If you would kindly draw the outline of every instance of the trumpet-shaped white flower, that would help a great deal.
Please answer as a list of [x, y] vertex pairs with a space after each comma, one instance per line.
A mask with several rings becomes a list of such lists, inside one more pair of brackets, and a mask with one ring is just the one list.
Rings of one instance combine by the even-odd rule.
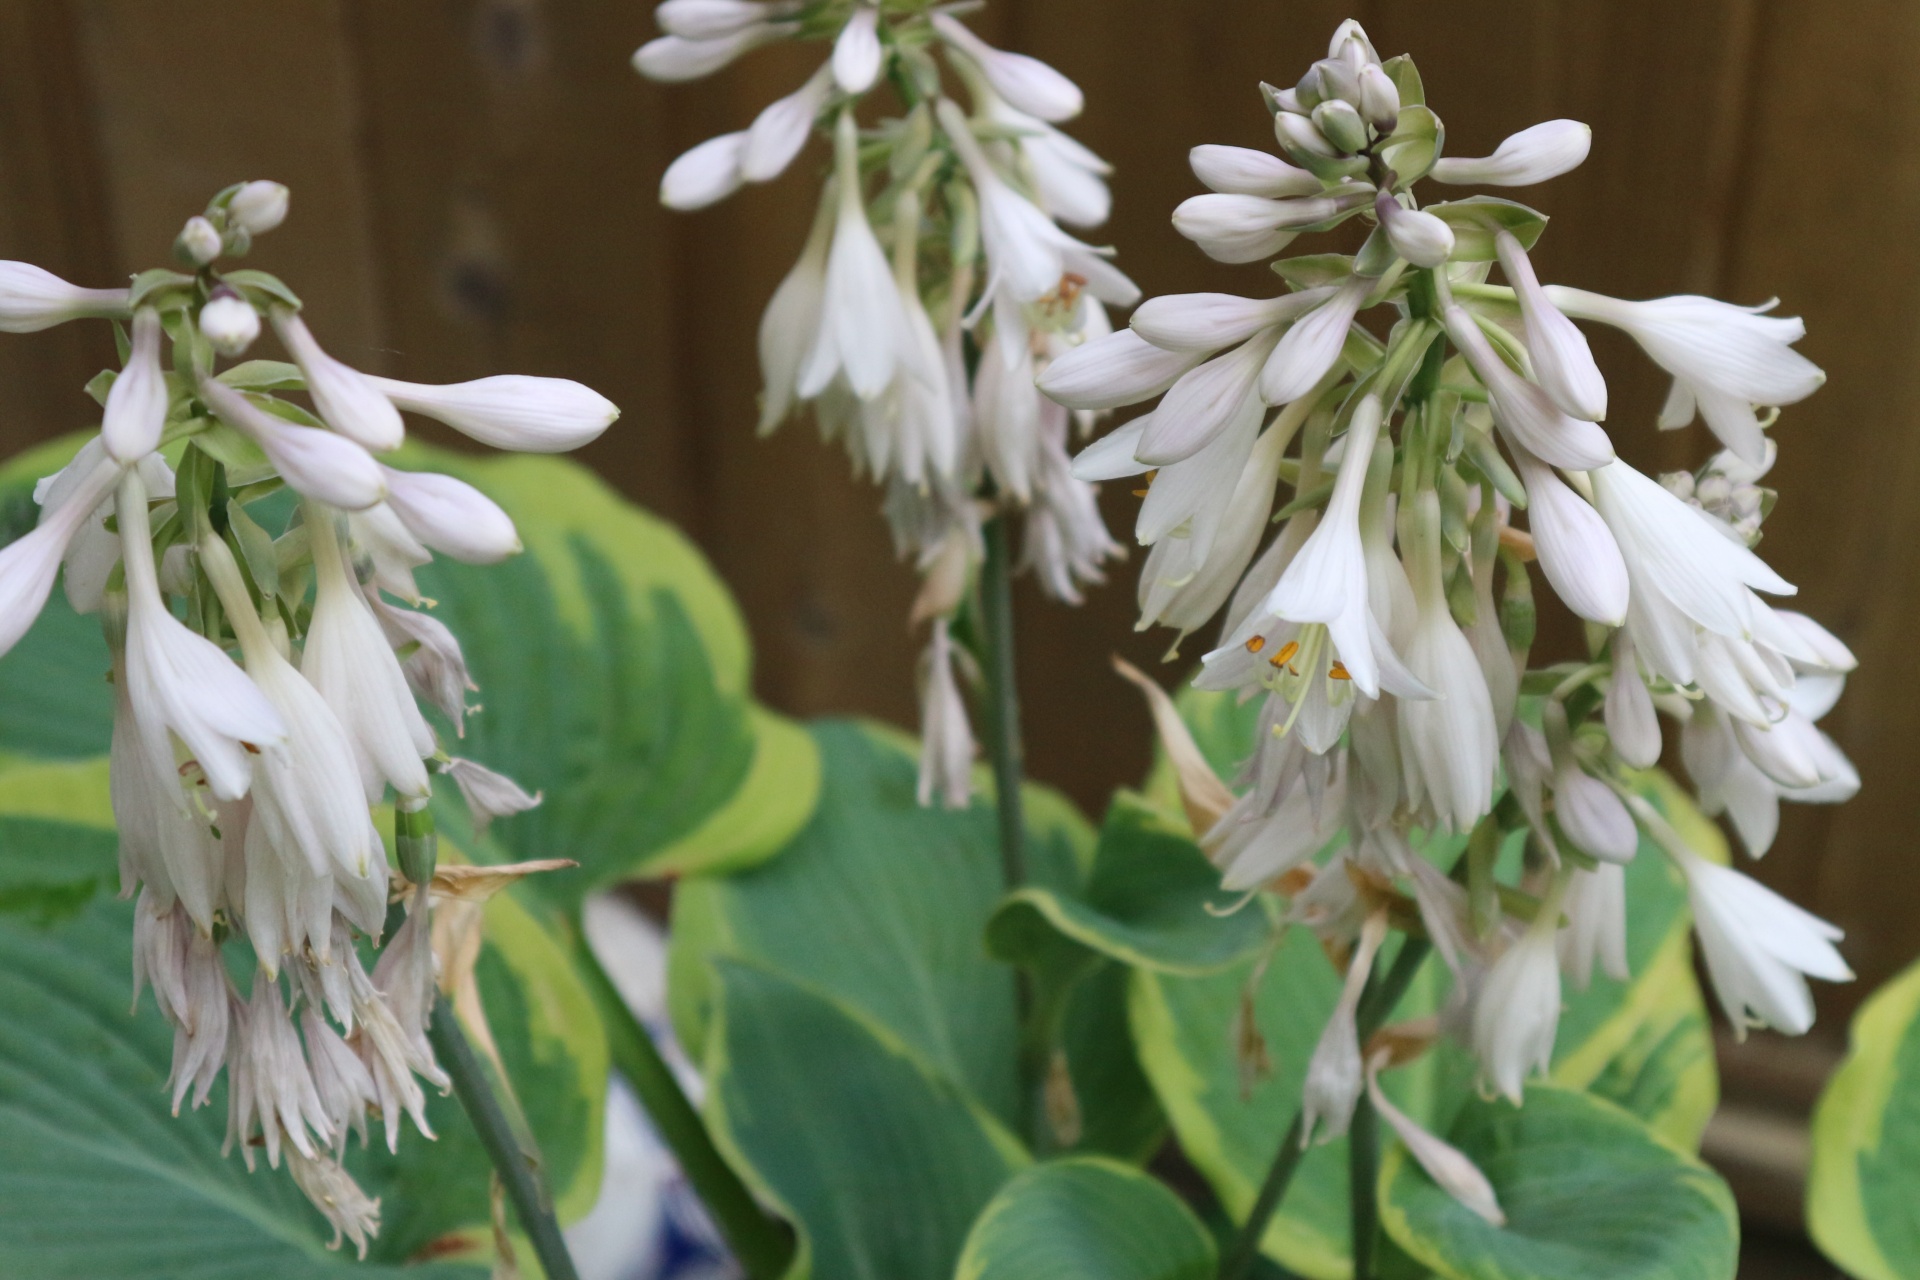
[[1332, 295], [1288, 329], [1270, 355], [1260, 377], [1260, 395], [1270, 406], [1289, 403], [1308, 393], [1338, 362], [1352, 323], [1373, 282], [1357, 276], [1345, 281]]
[[945, 808], [965, 809], [971, 800], [971, 772], [975, 749], [966, 707], [953, 670], [954, 656], [945, 618], [934, 621], [921, 675], [921, 754], [916, 796], [923, 807], [932, 804], [936, 794]]
[[930, 20], [939, 37], [975, 63], [991, 88], [1016, 109], [1043, 121], [1056, 123], [1078, 116], [1084, 104], [1082, 92], [1066, 76], [1036, 58], [993, 48], [949, 14], [935, 11]]
[[1524, 186], [1546, 181], [1578, 167], [1587, 157], [1591, 144], [1591, 127], [1575, 120], [1557, 119], [1532, 126], [1504, 139], [1492, 156], [1483, 158], [1443, 157], [1436, 161], [1429, 175], [1439, 182], [1460, 185]]
[[843, 111], [836, 129], [836, 186], [838, 206], [814, 344], [801, 365], [796, 386], [800, 397], [810, 399], [824, 392], [837, 375], [843, 375], [855, 395], [866, 400], [879, 395], [891, 383], [900, 358], [900, 346], [907, 324], [890, 266], [868, 221], [861, 199], [855, 126], [850, 111]]
[[0, 656], [9, 651], [34, 623], [46, 603], [62, 561], [76, 537], [118, 485], [123, 468], [104, 456], [104, 449], [84, 475], [74, 475], [70, 489], [54, 504], [51, 493], [36, 528], [0, 549]]
[[1350, 1126], [1353, 1112], [1365, 1082], [1356, 1022], [1357, 1008], [1380, 947], [1385, 939], [1387, 922], [1383, 912], [1368, 916], [1346, 975], [1339, 998], [1310, 1059], [1304, 1081], [1302, 1109], [1302, 1145], [1310, 1145], [1317, 1136], [1322, 1143], [1344, 1136]]
[[472, 486], [453, 477], [433, 472], [408, 472], [382, 467], [389, 506], [421, 544], [467, 564], [494, 564], [523, 550], [511, 518], [494, 502]]
[[980, 106], [985, 114], [1016, 135], [1013, 143], [1024, 164], [1022, 168], [1043, 211], [1060, 222], [1081, 227], [1095, 227], [1105, 222], [1111, 210], [1111, 194], [1105, 179], [1111, 172], [1111, 166], [1086, 146], [1042, 120], [1012, 107], [988, 86], [981, 85]]
[[108, 454], [117, 461], [132, 464], [157, 448], [168, 410], [168, 391], [160, 363], [160, 341], [162, 330], [158, 312], [148, 306], [138, 309], [132, 323], [132, 348], [127, 362], [107, 395], [101, 436]]
[[1675, 855], [1688, 881], [1689, 897], [1706, 967], [1717, 997], [1739, 1036], [1750, 1027], [1770, 1027], [1789, 1035], [1805, 1034], [1815, 1018], [1807, 976], [1843, 982], [1854, 977], [1834, 946], [1844, 933], [1742, 874], [1690, 853]]
[[1662, 738], [1652, 699], [1634, 652], [1630, 633], [1623, 629], [1615, 632], [1611, 640], [1613, 669], [1609, 678], [1603, 709], [1604, 722], [1616, 751], [1624, 762], [1636, 768], [1650, 768], [1659, 760]]
[[1496, 423], [1508, 439], [1551, 465], [1580, 471], [1605, 466], [1615, 455], [1605, 431], [1593, 422], [1569, 416], [1557, 406], [1542, 387], [1514, 372], [1497, 353], [1472, 316], [1457, 305], [1447, 305], [1442, 312], [1447, 331], [1488, 390], [1489, 404]]
[[1166, 391], [1179, 377], [1208, 357], [1206, 350], [1164, 349], [1149, 342], [1131, 329], [1124, 329], [1087, 341], [1053, 360], [1038, 377], [1038, 386], [1047, 396], [1072, 409], [1096, 412], [1135, 403]]
[[303, 675], [338, 718], [351, 743], [368, 804], [378, 802], [389, 782], [402, 798], [427, 796], [431, 788], [423, 760], [436, 752], [432, 734], [419, 712], [397, 657], [351, 576], [329, 511], [309, 505], [307, 515], [317, 580], [314, 608], [301, 665]]
[[575, 450], [597, 439], [619, 416], [619, 409], [605, 397], [573, 380], [521, 375], [499, 375], [456, 384], [425, 385], [380, 378], [368, 379], [398, 409], [431, 417], [481, 443], [495, 448], [530, 453], [554, 453]]
[[1213, 191], [1224, 194], [1259, 196], [1271, 199], [1281, 199], [1318, 194], [1324, 189], [1314, 174], [1293, 166], [1267, 152], [1241, 147], [1208, 144], [1194, 147], [1189, 154], [1189, 163], [1196, 177]]
[[1626, 945], [1626, 902], [1625, 867], [1616, 862], [1603, 862], [1592, 871], [1574, 870], [1562, 908], [1569, 924], [1558, 936], [1559, 958], [1563, 973], [1582, 991], [1589, 986], [1596, 960], [1607, 977], [1622, 983], [1631, 978]]
[[1774, 303], [1748, 308], [1689, 294], [1634, 303], [1555, 285], [1544, 291], [1553, 304], [1570, 316], [1602, 322], [1626, 331], [1658, 365], [1674, 376], [1674, 388], [1661, 417], [1661, 426], [1673, 429], [1690, 423], [1697, 409], [1723, 444], [1750, 465], [1763, 466], [1768, 455], [1756, 409], [1798, 403], [1824, 383], [1825, 373], [1790, 346], [1805, 335], [1802, 320], [1763, 315]]
[[767, 435], [789, 416], [796, 404], [801, 370], [816, 340], [826, 289], [828, 253], [833, 241], [839, 203], [832, 181], [828, 183], [818, 206], [809, 236], [800, 258], [775, 291], [761, 319], [758, 334], [758, 351], [763, 383], [758, 433]]
[[767, 182], [783, 173], [804, 146], [833, 87], [832, 64], [822, 67], [799, 89], [764, 108], [748, 128], [737, 161], [738, 174], [748, 182]]
[[201, 378], [197, 395], [215, 415], [258, 445], [290, 487], [306, 496], [349, 511], [362, 511], [385, 499], [386, 494], [380, 467], [364, 447], [343, 435], [291, 423], [257, 406], [242, 393], [213, 378]]
[[470, 760], [455, 757], [450, 760], [445, 771], [455, 782], [472, 816], [476, 832], [483, 835], [494, 820], [530, 810], [542, 803], [543, 793], [528, 793], [510, 778]]
[[[171, 751], [164, 760], [155, 760], [124, 683], [125, 657], [115, 653], [115, 717], [110, 749], [110, 799], [118, 835], [122, 896], [130, 896], [137, 885], [145, 884], [136, 923], [136, 999], [143, 966], [138, 931], [158, 913], [176, 904], [193, 922], [183, 932], [212, 931], [221, 897], [224, 871], [220, 846], [212, 832], [210, 815], [183, 795], [181, 773], [174, 767]], [[166, 987], [157, 972], [153, 977], [165, 1014], [179, 1022], [169, 1007]]]
[[269, 315], [276, 332], [300, 368], [319, 415], [330, 427], [372, 452], [387, 452], [399, 447], [404, 440], [404, 428], [399, 412], [368, 377], [324, 352], [297, 313], [284, 306], [274, 306]]
[[1591, 621], [1618, 628], [1627, 620], [1631, 581], [1620, 549], [1602, 516], [1526, 448], [1510, 441], [1510, 449], [1528, 496], [1528, 521], [1541, 567], [1557, 594], [1576, 615]]
[[35, 265], [22, 262], [0, 261], [0, 333], [33, 333], [75, 319], [93, 317], [124, 318], [128, 312], [128, 289], [86, 289], [69, 283]]
[[747, 130], [717, 136], [698, 144], [684, 153], [669, 165], [661, 179], [659, 200], [666, 207], [685, 212], [706, 208], [733, 194], [746, 180], [741, 166], [749, 136]]
[[1557, 950], [1558, 919], [1564, 891], [1550, 893], [1537, 918], [1488, 970], [1473, 1005], [1471, 1041], [1485, 1081], [1516, 1104], [1520, 1103], [1526, 1079], [1535, 1072], [1544, 1073], [1549, 1069], [1561, 1008], [1560, 971]]
[[391, 646], [398, 652], [412, 651], [402, 660], [407, 682], [417, 696], [439, 709], [454, 724], [456, 734], [463, 737], [467, 707], [465, 694], [478, 690], [471, 678], [458, 640], [447, 626], [423, 611], [396, 607], [381, 599], [379, 586], [368, 584], [366, 598]]
[[1407, 208], [1389, 192], [1380, 191], [1375, 198], [1374, 204], [1380, 224], [1395, 252], [1416, 267], [1431, 268], [1445, 263], [1455, 247], [1455, 237], [1451, 227], [1443, 220], [1432, 214]]
[[878, 33], [878, 6], [872, 3], [856, 3], [849, 18], [836, 38], [830, 62], [834, 81], [842, 91], [850, 95], [864, 94], [875, 83], [882, 68], [884, 53]]
[[1511, 233], [1503, 229], [1495, 234], [1496, 252], [1521, 309], [1527, 346], [1536, 379], [1556, 405], [1571, 417], [1598, 422], [1606, 417], [1607, 388], [1583, 334], [1555, 305], [1537, 279], [1525, 250]]
[[[1261, 330], [1239, 346], [1191, 370], [1176, 381], [1151, 416], [1134, 456], [1149, 466], [1169, 466], [1197, 456], [1239, 424], [1248, 447], [1263, 409], [1255, 388], [1263, 368], [1281, 335], [1277, 327]], [[1229, 486], [1238, 470], [1237, 462], [1225, 480]], [[1143, 536], [1143, 541], [1154, 542], [1158, 537]], [[1243, 461], [1245, 448], [1238, 451]]]
[[1461, 1204], [1495, 1227], [1502, 1227], [1508, 1221], [1493, 1189], [1484, 1175], [1465, 1154], [1422, 1128], [1396, 1106], [1378, 1084], [1378, 1070], [1387, 1055], [1381, 1054], [1369, 1066], [1367, 1084], [1372, 1105], [1435, 1183]]

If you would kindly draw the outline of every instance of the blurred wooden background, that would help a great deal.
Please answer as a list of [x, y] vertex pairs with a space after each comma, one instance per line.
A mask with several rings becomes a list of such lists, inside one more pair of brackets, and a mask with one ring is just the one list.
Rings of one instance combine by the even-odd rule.
[[[653, 31], [648, 3], [577, 0], [10, 0], [0, 7], [0, 252], [99, 286], [163, 261], [179, 224], [228, 181], [271, 176], [294, 188], [293, 215], [254, 255], [294, 283], [328, 349], [365, 369], [429, 382], [511, 371], [578, 377], [614, 398], [625, 417], [585, 458], [631, 495], [691, 531], [735, 590], [755, 630], [762, 696], [794, 713], [861, 712], [911, 722], [914, 645], [902, 623], [914, 580], [892, 557], [872, 490], [849, 482], [843, 457], [794, 426], [764, 444], [752, 439], [757, 315], [801, 244], [822, 153], [816, 146], [785, 179], [696, 216], [668, 215], [654, 198], [662, 168], [688, 145], [743, 124], [812, 69], [819, 47], [771, 49], [689, 87], [643, 83], [626, 59]], [[974, 21], [989, 38], [1051, 60], [1086, 88], [1090, 109], [1073, 131], [1116, 164], [1116, 217], [1105, 235], [1145, 291], [1262, 289], [1261, 269], [1211, 265], [1167, 224], [1174, 203], [1197, 190], [1184, 156], [1199, 141], [1272, 144], [1256, 83], [1296, 79], [1343, 16], [1360, 16], [1383, 53], [1414, 52], [1455, 154], [1483, 154], [1514, 128], [1561, 115], [1594, 125], [1593, 156], [1582, 169], [1526, 196], [1555, 218], [1538, 254], [1543, 277], [1629, 297], [1698, 290], [1749, 303], [1777, 294], [1810, 328], [1803, 349], [1831, 374], [1827, 388], [1781, 420], [1780, 504], [1763, 551], [1802, 591], [1798, 601], [1856, 648], [1863, 668], [1827, 725], [1861, 766], [1864, 792], [1843, 808], [1794, 807], [1761, 875], [1844, 928], [1860, 984], [1824, 992], [1820, 1040], [1835, 1045], [1858, 998], [1920, 951], [1914, 770], [1920, 763], [1920, 683], [1908, 679], [1920, 604], [1920, 441], [1911, 424], [1920, 389], [1920, 103], [1909, 74], [1920, 47], [1920, 6], [1884, 0], [1815, 5], [1750, 0], [1333, 4], [1268, 0], [994, 0]], [[1165, 638], [1131, 633], [1134, 558], [1079, 611], [1023, 593], [1022, 669], [1032, 770], [1092, 807], [1145, 766], [1148, 729], [1136, 696], [1108, 674], [1108, 653], [1157, 659]], [[0, 451], [90, 422], [81, 384], [112, 357], [103, 332], [58, 330], [0, 341]], [[1659, 437], [1650, 425], [1665, 384], [1624, 340], [1595, 339], [1614, 389], [1611, 431], [1643, 470], [1697, 464], [1709, 448], [1701, 429]], [[1116, 531], [1131, 524], [1131, 502], [1119, 485], [1106, 495]]]

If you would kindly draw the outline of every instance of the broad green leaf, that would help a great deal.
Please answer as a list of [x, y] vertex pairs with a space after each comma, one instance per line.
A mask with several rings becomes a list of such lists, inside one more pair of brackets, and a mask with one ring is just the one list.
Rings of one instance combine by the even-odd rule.
[[954, 1280], [1206, 1280], [1214, 1274], [1216, 1251], [1213, 1239], [1188, 1207], [1163, 1184], [1136, 1169], [1110, 1160], [1080, 1157], [1036, 1165], [1014, 1176], [991, 1201], [971, 1229]]
[[1814, 1114], [1807, 1212], [1812, 1238], [1835, 1263], [1862, 1280], [1907, 1280], [1920, 1275], [1920, 967], [1917, 963], [1886, 984], [1863, 1005], [1852, 1024], [1849, 1054], [1825, 1088]]
[[[346, 1265], [324, 1249], [324, 1225], [282, 1170], [247, 1174], [237, 1155], [222, 1159], [227, 1086], [218, 1084], [206, 1109], [172, 1117], [166, 1089], [173, 1035], [148, 999], [129, 1014], [133, 907], [111, 897], [119, 879], [105, 761], [16, 763], [0, 771], [0, 1204], [0, 1275], [107, 1280], [122, 1276], [329, 1275]], [[504, 894], [489, 903], [478, 974], [483, 998], [511, 1080], [541, 1147], [564, 1219], [583, 1216], [597, 1194], [608, 1056], [596, 1014], [557, 944], [516, 901]], [[429, 1093], [428, 1114], [437, 1142], [407, 1130], [397, 1159], [382, 1148], [350, 1149], [347, 1162], [366, 1190], [382, 1199], [383, 1228], [368, 1254], [374, 1263], [482, 1255], [489, 1248], [487, 1160], [456, 1100]], [[45, 1200], [63, 1204], [16, 1217], [12, 1208]]]
[[1547, 216], [1514, 201], [1492, 196], [1471, 196], [1459, 200], [1436, 203], [1424, 207], [1424, 211], [1448, 223], [1455, 233], [1455, 248], [1450, 258], [1454, 261], [1492, 261], [1495, 257], [1496, 230], [1504, 230], [1512, 234], [1523, 248], [1531, 248], [1543, 232], [1547, 222]]
[[1661, 1141], [1631, 1115], [1588, 1094], [1552, 1086], [1530, 1087], [1523, 1107], [1475, 1098], [1465, 1106], [1445, 1136], [1486, 1174], [1508, 1219], [1504, 1228], [1488, 1224], [1435, 1185], [1399, 1145], [1387, 1154], [1380, 1176], [1382, 1224], [1402, 1250], [1447, 1280], [1732, 1280], [1737, 1262], [1739, 1229], [1731, 1194], [1722, 1180], [1692, 1155]]
[[[676, 1029], [696, 1056], [704, 1043], [712, 979], [706, 963], [715, 955], [751, 960], [818, 989], [880, 1025], [1009, 1124], [1023, 1113], [1015, 1071], [1017, 1034], [1013, 972], [987, 956], [981, 931], [1001, 892], [1001, 871], [992, 803], [983, 798], [963, 812], [921, 808], [915, 797], [917, 770], [912, 754], [895, 736], [851, 723], [827, 722], [811, 729], [824, 766], [819, 801], [811, 820], [776, 858], [733, 876], [691, 876], [678, 886], [670, 965]], [[1028, 864], [1036, 883], [1071, 884], [1079, 874], [1079, 845], [1089, 840], [1083, 824], [1053, 805], [1057, 826], [1046, 827], [1047, 807], [1029, 803]]]
[[907, 1044], [849, 1006], [791, 978], [755, 965], [720, 959], [714, 963], [716, 1000], [706, 1062], [708, 1124], [735, 1164], [800, 1230], [800, 1250], [789, 1276], [831, 1280], [949, 1280], [971, 1223], [1008, 1177], [1027, 1161], [1017, 1142], [958, 1085]]

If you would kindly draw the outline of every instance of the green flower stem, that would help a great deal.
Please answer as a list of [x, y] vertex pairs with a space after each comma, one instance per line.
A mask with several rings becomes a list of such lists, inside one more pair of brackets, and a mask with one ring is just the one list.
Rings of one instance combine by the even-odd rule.
[[986, 685], [986, 740], [997, 794], [1000, 847], [1004, 887], [1010, 892], [1026, 882], [1022, 789], [1023, 773], [1019, 699], [1016, 681], [1011, 580], [1012, 568], [1006, 516], [1000, 513], [986, 522], [983, 532], [985, 553], [980, 582]]
[[577, 1274], [558, 1222], [539, 1151], [522, 1123], [517, 1125], [503, 1106], [485, 1067], [468, 1041], [449, 1002], [442, 996], [435, 1005], [428, 1033], [435, 1055], [452, 1080], [453, 1088], [503, 1184], [548, 1280], [577, 1280]]
[[574, 952], [576, 965], [591, 990], [607, 1032], [613, 1064], [638, 1095], [649, 1116], [751, 1280], [776, 1280], [785, 1273], [794, 1253], [793, 1235], [786, 1225], [764, 1211], [721, 1152], [644, 1026], [637, 1020], [594, 955], [576, 921]]
[[[1380, 1151], [1377, 1116], [1367, 1091], [1363, 1088], [1358, 1097], [1348, 1130], [1353, 1280], [1374, 1280], [1374, 1251], [1379, 1228], [1377, 1186]], [[1375, 978], [1370, 974], [1361, 998], [1363, 1006], [1374, 993]]]
[[[1218, 1273], [1219, 1280], [1244, 1280], [1260, 1250], [1260, 1242], [1273, 1215], [1277, 1211], [1304, 1153], [1301, 1143], [1304, 1118], [1298, 1111], [1283, 1138], [1251, 1211], [1224, 1255]], [[1432, 948], [1425, 938], [1406, 937], [1387, 975], [1364, 992], [1356, 1015], [1357, 1037], [1363, 1045], [1381, 1026], [1404, 995]], [[1355, 1125], [1360, 1123], [1360, 1110], [1356, 1109]], [[1371, 1107], [1365, 1112], [1371, 1122]]]

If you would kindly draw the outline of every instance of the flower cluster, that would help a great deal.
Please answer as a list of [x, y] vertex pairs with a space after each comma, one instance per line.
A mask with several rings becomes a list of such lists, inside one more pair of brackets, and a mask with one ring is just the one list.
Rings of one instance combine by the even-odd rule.
[[[38, 526], [0, 551], [0, 653], [17, 643], [44, 606], [61, 570], [71, 606], [101, 618], [111, 652], [116, 705], [110, 768], [124, 895], [138, 894], [134, 943], [135, 992], [148, 984], [175, 1032], [172, 1105], [204, 1105], [223, 1066], [228, 1077], [229, 1138], [252, 1168], [258, 1147], [275, 1168], [284, 1157], [300, 1189], [363, 1254], [379, 1213], [338, 1162], [351, 1130], [365, 1141], [371, 1114], [396, 1150], [404, 1116], [428, 1134], [422, 1083], [447, 1088], [425, 1034], [436, 991], [426, 892], [433, 870], [427, 808], [436, 771], [450, 774], [482, 821], [535, 803], [509, 780], [444, 752], [416, 697], [461, 728], [470, 684], [457, 639], [424, 611], [412, 574], [437, 551], [467, 563], [494, 563], [520, 550], [511, 519], [480, 492], [449, 476], [392, 470], [375, 457], [403, 443], [402, 409], [428, 415], [493, 446], [537, 451], [570, 450], [602, 433], [618, 410], [578, 383], [520, 376], [428, 387], [368, 377], [326, 353], [305, 327], [296, 295], [264, 271], [215, 268], [285, 218], [289, 192], [277, 183], [251, 182], [224, 191], [180, 232], [174, 254], [189, 271], [149, 270], [124, 289], [80, 289], [25, 263], [0, 263], [0, 330], [25, 333], [81, 317], [113, 318], [124, 363], [89, 386], [104, 408], [100, 434], [37, 488]], [[216, 366], [258, 339], [264, 317], [293, 359]], [[370, 810], [393, 796], [400, 875], [392, 869]], [[271, 392], [305, 390], [311, 410]]]
[[[831, 55], [799, 90], [765, 108], [748, 128], [701, 143], [674, 162], [662, 180], [662, 200], [675, 209], [697, 209], [787, 169], [817, 127], [831, 138], [835, 160], [800, 260], [774, 294], [761, 324], [762, 433], [809, 406], [827, 439], [841, 439], [856, 467], [882, 485], [897, 547], [926, 577], [913, 620], [934, 623], [924, 663], [922, 802], [967, 803], [973, 743], [953, 666], [964, 652], [947, 637], [982, 548], [982, 509], [1025, 511], [1024, 560], [1050, 595], [1073, 604], [1119, 550], [1099, 518], [1093, 488], [1069, 467], [1070, 426], [1090, 431], [1094, 410], [1075, 415], [1037, 392], [1034, 379], [1065, 353], [1112, 332], [1106, 306], [1132, 306], [1139, 292], [1098, 250], [1062, 229], [1102, 224], [1110, 210], [1104, 161], [1053, 126], [1081, 111], [1081, 92], [1056, 70], [1030, 57], [992, 48], [939, 5], [837, 0], [666, 0], [655, 13], [666, 34], [639, 49], [633, 63], [643, 74], [667, 82], [706, 75], [753, 48], [785, 39], [831, 39]], [[863, 98], [885, 79], [906, 111], [863, 132], [854, 115]], [[963, 87], [970, 110], [947, 95], [949, 80]]]
[[[1419, 205], [1416, 181], [1512, 187], [1551, 179], [1586, 158], [1589, 130], [1564, 119], [1525, 129], [1484, 160], [1441, 157], [1444, 134], [1410, 59], [1381, 60], [1358, 24], [1349, 21], [1294, 89], [1264, 88], [1282, 153], [1203, 145], [1192, 152], [1193, 171], [1212, 191], [1178, 207], [1173, 225], [1219, 261], [1265, 260], [1301, 234], [1364, 218], [1371, 226], [1357, 254], [1295, 256], [1272, 264], [1290, 290], [1270, 300], [1198, 293], [1149, 299], [1122, 330], [1059, 357], [1039, 377], [1061, 403], [1084, 411], [1161, 398], [1079, 455], [1073, 470], [1088, 481], [1147, 473], [1136, 535], [1150, 550], [1140, 585], [1141, 620], [1192, 633], [1226, 610], [1218, 645], [1205, 655], [1197, 686], [1260, 701], [1259, 731], [1236, 799], [1185, 749], [1187, 798], [1228, 888], [1282, 894], [1286, 920], [1312, 928], [1352, 970], [1306, 1077], [1308, 1131], [1339, 1135], [1380, 1059], [1355, 1042], [1354, 1007], [1391, 919], [1426, 937], [1456, 977], [1443, 1022], [1473, 1048], [1487, 1084], [1518, 1101], [1527, 1076], [1550, 1062], [1564, 973], [1584, 986], [1595, 966], [1626, 976], [1624, 869], [1648, 837], [1685, 874], [1709, 974], [1733, 1024], [1805, 1032], [1814, 1016], [1806, 978], [1847, 979], [1836, 930], [1691, 847], [1646, 796], [1637, 775], [1662, 753], [1661, 711], [1680, 724], [1682, 754], [1708, 812], [1726, 811], [1751, 856], [1772, 841], [1780, 799], [1838, 802], [1858, 788], [1854, 768], [1814, 723], [1836, 701], [1853, 656], [1814, 621], [1766, 602], [1795, 590], [1752, 552], [1772, 495], [1757, 486], [1772, 458], [1771, 413], [1812, 393], [1824, 375], [1791, 347], [1802, 325], [1698, 296], [1631, 302], [1539, 283], [1527, 255], [1546, 219], [1525, 205], [1483, 195]], [[1622, 328], [1675, 380], [1660, 424], [1678, 428], [1700, 414], [1725, 448], [1700, 474], [1651, 479], [1617, 457], [1604, 427], [1608, 389], [1575, 319]], [[1530, 670], [1533, 569], [1589, 628], [1585, 658]], [[1423, 1134], [1408, 1143], [1441, 1182], [1490, 1217], [1499, 1211], [1470, 1167]], [[1466, 846], [1450, 877], [1428, 855]], [[1388, 319], [1384, 336], [1356, 321], [1376, 308]], [[1279, 481], [1293, 496], [1274, 512]]]

